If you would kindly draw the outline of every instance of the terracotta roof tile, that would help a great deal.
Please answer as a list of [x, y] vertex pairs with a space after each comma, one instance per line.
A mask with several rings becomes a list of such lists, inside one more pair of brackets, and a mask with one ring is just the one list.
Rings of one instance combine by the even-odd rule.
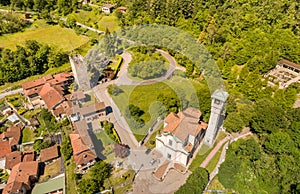
[[170, 133], [174, 134], [177, 138], [179, 138], [182, 142], [190, 135], [196, 136], [202, 129], [206, 129], [207, 126], [208, 125], [202, 122], [199, 124], [201, 113], [199, 110], [193, 108], [189, 108], [181, 112], [180, 112], [176, 115], [175, 113], [171, 113], [166, 117], [165, 121], [167, 125], [163, 130], [163, 132]]
[[58, 145], [55, 145], [48, 148], [44, 149], [43, 148], [40, 152], [40, 158], [41, 162], [45, 162], [59, 157], [59, 153], [58, 149], [59, 149]]
[[87, 162], [97, 158], [97, 157], [94, 151], [86, 145], [85, 145], [80, 136], [77, 130], [72, 133], [69, 134], [71, 141], [71, 146], [72, 144], [74, 158], [76, 165], [80, 165]]
[[51, 87], [49, 83], [48, 83], [44, 85], [39, 94], [44, 101], [48, 109], [52, 109], [59, 104], [65, 100], [62, 94], [60, 93], [52, 87]]
[[6, 155], [5, 168], [6, 169], [11, 169], [16, 165], [21, 162], [22, 157], [22, 153], [19, 151], [15, 151], [13, 152], [12, 152]]
[[8, 128], [6, 133], [5, 135], [8, 139], [9, 137], [9, 142], [11, 146], [19, 144], [21, 136], [21, 128], [17, 126], [12, 126]]
[[21, 161], [25, 162], [34, 161], [35, 159], [35, 155], [33, 150], [29, 151], [27, 151], [23, 152], [23, 160]]
[[8, 141], [0, 141], [0, 158], [2, 158], [6, 156], [7, 154], [11, 153], [11, 146], [10, 146]]
[[8, 193], [18, 192], [16, 190], [12, 190], [15, 189], [20, 188], [21, 184], [19, 183], [21, 183], [25, 184], [27, 188], [31, 189], [31, 184], [37, 180], [38, 174], [38, 162], [36, 161], [32, 161], [28, 162], [23, 162], [19, 163], [12, 168], [7, 184], [6, 188], [5, 186], [5, 191]]

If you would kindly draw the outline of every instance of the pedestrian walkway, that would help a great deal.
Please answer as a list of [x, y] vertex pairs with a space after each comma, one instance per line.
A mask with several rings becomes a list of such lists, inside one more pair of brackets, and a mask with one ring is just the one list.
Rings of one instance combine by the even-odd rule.
[[200, 166], [200, 167], [205, 168], [208, 164], [210, 161], [215, 155], [225, 142], [229, 140], [231, 138], [228, 136], [226, 137], [218, 143], [206, 158], [202, 163]]

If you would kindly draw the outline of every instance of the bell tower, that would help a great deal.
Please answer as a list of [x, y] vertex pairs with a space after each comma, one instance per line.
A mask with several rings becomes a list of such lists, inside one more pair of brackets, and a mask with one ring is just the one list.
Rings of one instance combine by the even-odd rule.
[[216, 89], [212, 95], [211, 112], [207, 130], [204, 138], [204, 144], [209, 145], [207, 146], [212, 146], [216, 137], [220, 127], [221, 127], [223, 120], [221, 119], [220, 118], [223, 112], [225, 103], [227, 99], [229, 94], [225, 91], [221, 89]]

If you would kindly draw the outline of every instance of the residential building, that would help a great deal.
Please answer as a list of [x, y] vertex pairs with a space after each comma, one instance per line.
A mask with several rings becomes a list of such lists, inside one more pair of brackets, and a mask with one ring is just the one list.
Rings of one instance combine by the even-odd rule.
[[127, 7], [122, 6], [117, 8], [121, 13], [126, 13], [127, 9]]
[[82, 128], [81, 126], [81, 135], [77, 129], [73, 132], [69, 134], [72, 146], [74, 159], [76, 166], [76, 168], [79, 173], [83, 173], [85, 172], [96, 162], [97, 156], [94, 149], [92, 141], [87, 131], [87, 128]]
[[207, 124], [200, 121], [201, 113], [199, 110], [192, 108], [187, 108], [187, 109], [177, 114], [171, 113], [165, 118], [164, 123], [164, 127], [160, 134], [156, 136], [156, 150], [158, 151], [173, 164], [179, 164], [186, 168], [195, 150], [199, 144], [205, 133], [205, 129], [207, 128]]
[[106, 4], [102, 6], [102, 12], [107, 13], [105, 14], [109, 14], [112, 13], [114, 9], [114, 5], [110, 4]]
[[12, 149], [11, 151], [11, 146], [10, 146], [8, 141], [6, 140], [0, 140], [0, 158], [5, 158], [6, 155], [10, 153], [11, 153]]
[[45, 162], [49, 163], [55, 159], [57, 159], [59, 156], [59, 147], [57, 144], [55, 145], [45, 149], [42, 149], [40, 152], [40, 160], [41, 162]]
[[73, 81], [73, 76], [72, 74], [63, 72], [63, 73], [58, 74], [53, 76], [52, 75], [48, 75], [39, 79], [33, 81], [27, 82], [22, 84], [23, 92], [29, 103], [28, 108], [32, 109], [38, 107], [42, 107], [46, 108], [53, 113], [57, 108], [58, 110], [63, 103], [66, 99], [67, 101], [66, 96], [68, 93], [68, 88]]
[[7, 184], [3, 190], [3, 194], [25, 194], [32, 189], [35, 183], [38, 179], [38, 170], [39, 170], [37, 161], [32, 161], [28, 162], [21, 162], [14, 166], [11, 171]]
[[22, 153], [19, 151], [15, 151], [13, 152], [12, 152], [6, 155], [5, 168], [7, 170], [11, 170], [15, 165], [19, 164], [22, 160]]

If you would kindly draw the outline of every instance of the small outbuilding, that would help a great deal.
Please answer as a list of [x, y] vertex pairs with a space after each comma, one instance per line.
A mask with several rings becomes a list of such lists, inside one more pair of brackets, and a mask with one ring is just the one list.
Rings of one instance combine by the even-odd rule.
[[109, 14], [113, 12], [114, 8], [115, 8], [114, 5], [110, 4], [106, 4], [102, 6], [102, 12]]

